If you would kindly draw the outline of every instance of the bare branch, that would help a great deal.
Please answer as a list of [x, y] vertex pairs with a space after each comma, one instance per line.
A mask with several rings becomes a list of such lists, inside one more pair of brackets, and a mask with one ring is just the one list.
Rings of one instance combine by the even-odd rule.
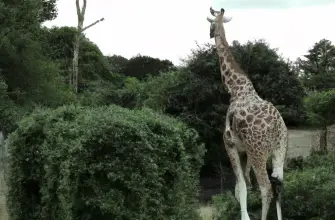
[[86, 9], [87, 4], [87, 0], [84, 0], [84, 1], [83, 5], [81, 9], [80, 8], [79, 0], [76, 0], [76, 6], [78, 21], [78, 29], [82, 29], [82, 28], [84, 21]]
[[82, 18], [82, 23], [84, 21], [85, 11], [86, 13], [87, 0], [84, 0], [84, 1], [81, 12]]
[[93, 26], [102, 21], [104, 21], [104, 18], [100, 18], [102, 19], [96, 21], [89, 25], [83, 28], [82, 28], [81, 32], [83, 32], [89, 28]]
[[78, 21], [79, 21], [81, 16], [81, 12], [79, 4], [79, 0], [76, 0], [76, 8]]

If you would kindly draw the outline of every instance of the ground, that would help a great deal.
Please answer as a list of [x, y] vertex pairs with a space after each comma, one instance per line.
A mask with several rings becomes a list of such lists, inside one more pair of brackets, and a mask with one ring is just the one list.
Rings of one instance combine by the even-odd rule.
[[6, 192], [6, 186], [4, 178], [3, 172], [0, 171], [0, 220], [9, 220], [8, 215], [6, 207], [6, 202], [5, 198]]

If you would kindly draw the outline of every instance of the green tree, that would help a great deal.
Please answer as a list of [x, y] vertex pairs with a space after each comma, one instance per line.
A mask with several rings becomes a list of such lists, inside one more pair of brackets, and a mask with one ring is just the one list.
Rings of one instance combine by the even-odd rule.
[[[41, 46], [39, 40], [39, 30], [42, 22], [54, 19], [57, 15], [56, 0], [0, 0], [0, 100], [0, 132], [6, 136], [18, 127], [16, 123], [24, 114], [28, 114], [34, 106], [43, 104], [53, 106], [65, 103], [71, 99], [71, 93], [62, 82], [58, 72], [58, 66], [41, 55]], [[2, 161], [3, 168], [6, 167], [6, 162]], [[1, 156], [6, 161], [6, 153]]]
[[315, 43], [313, 47], [309, 50], [307, 55], [305, 55], [303, 59], [298, 58], [297, 62], [300, 70], [299, 74], [304, 85], [308, 90], [316, 91], [320, 91], [330, 89], [335, 87], [335, 46], [329, 40], [323, 39], [316, 43]]
[[0, 70], [1, 78], [6, 86], [6, 95], [14, 106], [21, 108], [25, 106], [25, 112], [32, 108], [26, 108], [28, 106], [41, 105], [56, 106], [75, 100], [68, 88], [63, 82], [62, 76], [59, 73], [58, 65], [43, 54], [42, 46], [40, 40], [40, 32], [41, 22], [56, 17], [56, 12], [55, 5], [50, 1], [33, 0], [27, 1], [16, 1], [0, 0]]
[[331, 125], [335, 123], [335, 89], [330, 89], [332, 90], [318, 92], [311, 94], [305, 98], [305, 103], [308, 115], [308, 119], [311, 124], [323, 128], [320, 136], [320, 148], [323, 152], [327, 150], [327, 126]]
[[58, 13], [56, 4], [58, 0], [18, 0], [14, 1], [10, 0], [2, 0], [0, 1], [3, 6], [3, 8], [10, 8], [12, 13], [14, 13], [18, 16], [13, 16], [6, 17], [6, 21], [8, 19], [15, 20], [18, 22], [26, 23], [30, 21], [33, 22], [30, 24], [36, 24], [36, 22], [40, 24], [45, 21], [52, 20], [56, 18]]
[[154, 76], [158, 75], [162, 72], [166, 72], [168, 71], [175, 70], [175, 68], [172, 62], [168, 60], [161, 60], [157, 58], [153, 58], [148, 56], [137, 55], [128, 60], [128, 61], [123, 73], [127, 76], [135, 77], [139, 79], [142, 79], [149, 75]]
[[58, 14], [57, 7], [56, 5], [58, 0], [42, 0], [42, 8], [43, 8], [40, 18], [39, 16], [39, 21], [42, 22], [49, 20], [52, 20], [56, 18]]
[[[59, 63], [62, 72], [62, 76], [69, 82], [69, 77], [71, 70], [72, 65], [74, 41], [76, 30], [74, 27], [69, 27], [65, 26], [65, 27], [44, 28], [42, 32], [43, 40], [45, 47], [44, 53], [51, 58], [55, 62]], [[86, 87], [89, 82], [90, 81], [102, 79], [103, 80], [109, 80], [113, 79], [111, 68], [107, 58], [103, 55], [98, 46], [85, 37], [82, 37], [80, 42], [79, 65], [79, 87], [82, 91]]]
[[125, 73], [125, 70], [127, 66], [129, 60], [126, 58], [122, 56], [118, 55], [114, 55], [112, 56], [107, 56], [108, 61], [111, 66], [113, 74], [114, 73]]

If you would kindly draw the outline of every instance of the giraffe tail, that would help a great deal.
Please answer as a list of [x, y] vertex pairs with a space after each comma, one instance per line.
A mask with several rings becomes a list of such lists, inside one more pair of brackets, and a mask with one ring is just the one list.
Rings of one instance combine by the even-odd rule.
[[273, 177], [271, 175], [270, 180], [271, 184], [274, 198], [276, 201], [281, 202], [281, 196], [284, 188], [283, 183], [283, 182], [278, 179], [279, 178]]

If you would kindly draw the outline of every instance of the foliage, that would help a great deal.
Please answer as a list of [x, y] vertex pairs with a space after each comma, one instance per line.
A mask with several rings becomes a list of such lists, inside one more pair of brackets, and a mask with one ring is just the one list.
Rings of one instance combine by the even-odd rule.
[[57, 0], [42, 0], [42, 9], [43, 9], [41, 14], [39, 18], [39, 21], [42, 22], [49, 20], [52, 20], [56, 18], [58, 14], [57, 8], [56, 6]]
[[114, 55], [112, 56], [108, 56], [106, 57], [108, 61], [111, 66], [112, 70], [112, 72], [117, 73], [125, 73], [125, 70], [127, 66], [129, 60], [126, 58], [122, 56], [118, 55]]
[[199, 169], [202, 164], [202, 158], [204, 150], [196, 132], [175, 119], [156, 113], [149, 109], [137, 110], [129, 110], [112, 105], [97, 108], [85, 107], [65, 106], [54, 110], [48, 109], [42, 109], [25, 118], [19, 123], [19, 127], [9, 138], [10, 163], [9, 168], [9, 191], [8, 198], [9, 210], [12, 220], [24, 219], [28, 220], [49, 219], [145, 219], [197, 219], [196, 206], [196, 195]]
[[335, 87], [335, 47], [329, 40], [323, 39], [314, 44], [312, 48], [308, 52], [308, 54], [303, 57], [303, 59], [299, 58], [297, 61], [301, 78], [304, 85], [308, 90], [317, 91], [321, 91], [333, 88]]
[[170, 71], [176, 70], [176, 68], [171, 61], [167, 60], [160, 60], [160, 59], [147, 56], [139, 55], [135, 56], [128, 60], [124, 57], [115, 55], [107, 57], [113, 69], [119, 73], [125, 74], [126, 76], [135, 77], [139, 79], [143, 79], [149, 76], [156, 76], [162, 73]]
[[9, 133], [10, 131], [14, 130], [15, 126], [15, 123], [19, 116], [20, 115], [19, 110], [12, 100], [9, 97], [7, 93], [7, 89], [8, 87], [4, 80], [0, 78], [0, 131], [1, 131], [5, 134]]
[[202, 139], [206, 144], [207, 152], [205, 160], [207, 165], [217, 165], [218, 161], [222, 160], [229, 166], [226, 156], [222, 150], [221, 141], [222, 143], [222, 133], [220, 132], [224, 123], [224, 117], [227, 105], [223, 105], [215, 104], [220, 102], [221, 97], [214, 93], [215, 89], [212, 85], [213, 81], [208, 82], [203, 80], [187, 70], [179, 70], [181, 71], [169, 72], [156, 77], [149, 77], [144, 81], [140, 81], [135, 78], [127, 78], [124, 83], [124, 87], [109, 94], [106, 94], [104, 99], [127, 108], [139, 108], [143, 106], [152, 108], [163, 113], [174, 116], [196, 129]]
[[335, 108], [335, 89], [331, 89], [331, 90], [321, 92], [317, 92], [306, 97], [304, 101], [307, 110], [309, 123], [312, 125], [316, 125], [324, 127], [335, 123], [335, 114], [334, 116]]
[[55, 106], [73, 101], [69, 90], [63, 82], [62, 78], [59, 74], [59, 69], [57, 65], [49, 59], [43, 55], [41, 45], [38, 39], [39, 33], [40, 23], [38, 19], [40, 11], [38, 7], [42, 1], [34, 0], [29, 1], [14, 1], [2, 3], [0, 16], [4, 16], [1, 23], [0, 44], [0, 65], [1, 75], [7, 85], [8, 96], [17, 104], [23, 105], [28, 104], [37, 103], [49, 106]]
[[[11, 0], [1, 0], [0, 3], [4, 6], [1, 8], [10, 8], [10, 16], [6, 17], [6, 21], [8, 19], [16, 20], [18, 22], [34, 24], [40, 24], [43, 22], [56, 18], [57, 14], [56, 0], [28, 0], [30, 1], [22, 0], [13, 1]], [[12, 16], [15, 14], [17, 16]]]
[[[41, 31], [42, 41], [44, 44], [45, 55], [50, 57], [55, 62], [59, 63], [62, 73], [62, 74], [68, 82], [69, 71], [71, 71], [73, 55], [73, 44], [75, 36], [76, 30], [74, 27], [67, 27], [63, 27], [43, 28]], [[84, 36], [82, 36], [80, 44], [79, 65], [80, 74], [79, 79], [79, 83], [82, 91], [86, 87], [89, 81], [101, 79], [106, 80], [111, 80], [113, 77], [111, 72], [111, 68], [108, 61], [97, 46], [92, 42]]]
[[[284, 219], [290, 220], [299, 219], [303, 220], [316, 219], [335, 219], [334, 207], [335, 209], [335, 203], [333, 199], [335, 195], [335, 171], [335, 154], [323, 155], [316, 155], [311, 156], [303, 165], [303, 170], [296, 171], [292, 170], [285, 174], [285, 181], [284, 185], [285, 189], [282, 200], [282, 206]], [[217, 219], [238, 219], [240, 212], [239, 204], [232, 194], [229, 191], [228, 193], [214, 197], [213, 200], [214, 205], [217, 210]], [[253, 215], [260, 216], [261, 204], [260, 192], [249, 192], [248, 205], [248, 211]], [[269, 213], [269, 219], [276, 219], [276, 212], [274, 202]]]

